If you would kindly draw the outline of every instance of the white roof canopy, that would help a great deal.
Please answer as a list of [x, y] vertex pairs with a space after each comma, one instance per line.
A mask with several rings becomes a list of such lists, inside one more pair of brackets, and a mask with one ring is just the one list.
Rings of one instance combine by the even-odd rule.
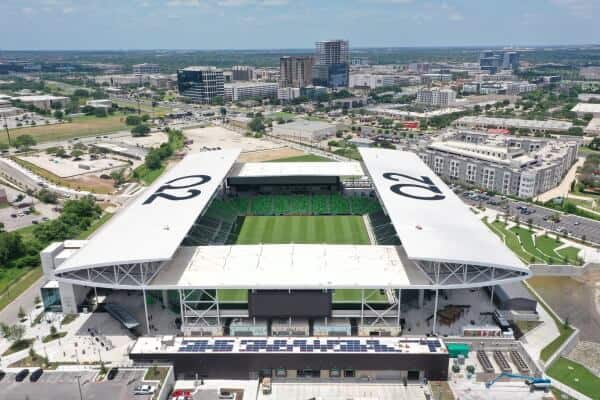
[[239, 155], [240, 150], [222, 150], [201, 153], [187, 156], [160, 179], [152, 185], [118, 215], [112, 218], [90, 241], [59, 267], [61, 272], [83, 268], [123, 264], [169, 260], [173, 255], [196, 219], [205, 209]]
[[182, 247], [178, 250], [170, 263], [165, 266], [151, 283], [151, 287], [164, 289], [173, 288], [274, 289], [370, 288], [426, 287], [430, 285], [425, 275], [414, 266], [412, 262], [403, 262], [402, 248], [391, 246], [284, 244], [280, 245], [249, 245]]
[[240, 177], [265, 177], [288, 176], [364, 176], [365, 174], [359, 162], [265, 162], [261, 163], [244, 163], [241, 167], [233, 176]]
[[520, 261], [468, 208], [444, 182], [414, 153], [393, 150], [360, 148], [360, 153], [380, 199], [394, 226], [409, 259], [414, 260], [467, 264], [496, 267], [525, 272], [529, 271]]

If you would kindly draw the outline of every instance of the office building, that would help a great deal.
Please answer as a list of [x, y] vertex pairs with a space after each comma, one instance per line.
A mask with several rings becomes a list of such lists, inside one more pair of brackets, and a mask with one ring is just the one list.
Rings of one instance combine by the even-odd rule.
[[576, 161], [580, 141], [576, 139], [559, 140], [528, 137], [516, 137], [505, 135], [493, 135], [486, 132], [461, 130], [447, 132], [442, 137], [427, 144], [420, 152], [421, 158], [440, 176], [449, 180], [505, 195], [511, 195], [523, 198], [532, 198], [559, 185], [562, 179]]
[[146, 63], [141, 63], [143, 64], [139, 64], [133, 65], [132, 70], [133, 68], [133, 73], [138, 75], [147, 74], [156, 74], [160, 73], [160, 67], [158, 64]]
[[241, 101], [249, 99], [255, 99], [276, 98], [278, 93], [278, 86], [276, 83], [262, 82], [236, 82], [224, 85], [224, 97], [226, 101]]
[[316, 58], [317, 62], [312, 69], [313, 84], [333, 88], [348, 87], [349, 83], [349, 42], [342, 40], [331, 40], [327, 41], [321, 41], [316, 43]]
[[600, 104], [596, 103], [579, 103], [570, 110], [575, 113], [576, 113], [578, 117], [583, 117], [587, 115], [592, 115], [592, 117], [600, 117]]
[[408, 66], [408, 72], [418, 74], [422, 74], [429, 73], [430, 68], [430, 64], [428, 63], [410, 63]]
[[489, 73], [494, 74], [501, 70], [516, 70], [519, 68], [520, 56], [518, 52], [512, 51], [499, 51], [485, 50], [480, 55], [479, 64], [480, 62], [480, 69]]
[[456, 94], [453, 90], [449, 89], [429, 88], [422, 88], [417, 93], [417, 97], [416, 102], [420, 104], [439, 107], [446, 107], [454, 103], [456, 99]]
[[293, 56], [280, 57], [280, 87], [294, 87], [298, 88], [312, 85], [312, 76], [313, 58], [309, 56], [303, 56], [299, 57]]
[[250, 66], [243, 66], [237, 65], [239, 66], [233, 66], [231, 70], [232, 72], [232, 80], [235, 81], [248, 81], [253, 80], [253, 79], [254, 68]]
[[197, 66], [192, 66], [177, 71], [177, 82], [180, 95], [194, 102], [201, 103], [208, 103], [218, 97], [224, 97], [224, 82], [223, 71], [215, 67]]
[[12, 98], [15, 100], [17, 100], [26, 105], [30, 105], [39, 109], [47, 111], [57, 107], [59, 108], [63, 108], [67, 105], [69, 101], [68, 97], [61, 96], [45, 95], [28, 95]]

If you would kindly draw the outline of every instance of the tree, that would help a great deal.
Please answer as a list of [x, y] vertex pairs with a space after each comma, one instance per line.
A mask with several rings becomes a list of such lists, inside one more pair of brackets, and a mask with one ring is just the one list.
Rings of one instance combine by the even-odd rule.
[[33, 137], [33, 136], [25, 134], [25, 135], [18, 136], [13, 142], [14, 146], [20, 149], [23, 148], [27, 148], [36, 145], [36, 141]]
[[71, 151], [71, 157], [77, 158], [82, 156], [85, 153], [82, 150], [78, 149], [73, 149], [75, 150]]
[[224, 123], [225, 119], [225, 118], [227, 114], [227, 109], [225, 107], [221, 107], [220, 110], [220, 114]]
[[94, 111], [94, 115], [99, 118], [107, 117], [108, 115], [107, 109], [102, 107], [98, 108], [97, 107]]
[[125, 168], [120, 168], [122, 169], [112, 171], [110, 175], [113, 180], [115, 181], [115, 185], [120, 185], [124, 183], [126, 179], [125, 178]]
[[149, 169], [154, 170], [160, 168], [162, 164], [161, 159], [158, 153], [158, 152], [153, 149], [146, 155], [145, 160], [145, 166]]
[[130, 115], [126, 117], [125, 121], [126, 125], [131, 126], [135, 126], [139, 125], [142, 121], [140, 117], [137, 115]]
[[55, 119], [62, 120], [64, 113], [62, 111], [58, 110], [54, 111], [53, 115]]
[[150, 118], [151, 117], [147, 114], [143, 114], [141, 117], [141, 121], [143, 122], [147, 122]]
[[132, 135], [132, 136], [136, 137], [145, 136], [149, 134], [151, 130], [149, 126], [145, 124], [141, 124], [134, 126], [131, 131]]
[[57, 333], [57, 328], [53, 325], [51, 325], [50, 330], [50, 334], [51, 336], [55, 336]]
[[51, 204], [55, 204], [58, 202], [58, 198], [55, 192], [49, 190], [44, 188], [39, 191], [38, 190], [37, 197], [44, 203]]
[[254, 117], [247, 126], [254, 132], [260, 132], [264, 131], [265, 127], [263, 121], [261, 117]]

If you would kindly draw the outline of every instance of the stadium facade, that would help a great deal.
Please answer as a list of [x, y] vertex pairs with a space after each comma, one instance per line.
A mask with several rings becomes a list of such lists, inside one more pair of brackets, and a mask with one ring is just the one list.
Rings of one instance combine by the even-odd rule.
[[[435, 299], [432, 332], [435, 336], [439, 291], [488, 287], [525, 280], [531, 273], [416, 154], [392, 150], [360, 149], [363, 162], [327, 163], [237, 163], [239, 150], [210, 151], [187, 156], [87, 241], [70, 241], [52, 244], [41, 253], [44, 272], [51, 283], [43, 292], [44, 302], [71, 314], [81, 311], [90, 295], [99, 290], [142, 292], [145, 307], [147, 293], [162, 293], [164, 304], [175, 293], [183, 337], [157, 338], [147, 336], [139, 339], [130, 356], [139, 362], [172, 360], [180, 374], [227, 377], [225, 365], [238, 365], [234, 377], [277, 374], [280, 369], [298, 374], [337, 374], [344, 367], [342, 375], [355, 376], [347, 371], [395, 371], [397, 377], [447, 379], [447, 350], [439, 338], [372, 338], [368, 336], [399, 336], [402, 332], [401, 302], [406, 292], [416, 293], [421, 307], [425, 292]], [[373, 224], [369, 244], [262, 243], [241, 245], [227, 239], [235, 229], [235, 219], [215, 205], [229, 198], [248, 209], [247, 200], [255, 195], [253, 213], [282, 214], [277, 205], [285, 194], [299, 205], [292, 214], [305, 214], [307, 200], [322, 213], [345, 213], [339, 204], [355, 205], [354, 214], [365, 212], [365, 198], [377, 204], [378, 211], [363, 216]], [[334, 301], [338, 293], [353, 293], [357, 302], [351, 308]], [[227, 293], [245, 293], [241, 301], [227, 301]], [[118, 319], [128, 319], [116, 306], [110, 311]], [[146, 333], [151, 328], [146, 311]], [[350, 328], [349, 319], [356, 321], [357, 328]]]

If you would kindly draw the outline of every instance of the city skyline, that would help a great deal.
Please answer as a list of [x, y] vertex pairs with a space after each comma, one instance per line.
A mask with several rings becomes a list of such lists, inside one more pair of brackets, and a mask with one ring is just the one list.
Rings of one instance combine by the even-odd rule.
[[309, 49], [317, 40], [343, 38], [350, 41], [353, 47], [456, 47], [574, 45], [591, 44], [600, 31], [593, 19], [600, 5], [594, 0], [536, 0], [527, 2], [507, 1], [501, 6], [468, 0], [441, 1], [393, 0], [368, 0], [332, 1], [324, 5], [312, 0], [293, 2], [285, 0], [132, 0], [124, 3], [111, 0], [106, 2], [92, 1], [82, 4], [69, 0], [7, 0], [0, 5], [0, 15], [5, 16], [0, 33], [11, 40], [3, 45], [3, 50], [25, 49], [29, 50], [164, 49]]

